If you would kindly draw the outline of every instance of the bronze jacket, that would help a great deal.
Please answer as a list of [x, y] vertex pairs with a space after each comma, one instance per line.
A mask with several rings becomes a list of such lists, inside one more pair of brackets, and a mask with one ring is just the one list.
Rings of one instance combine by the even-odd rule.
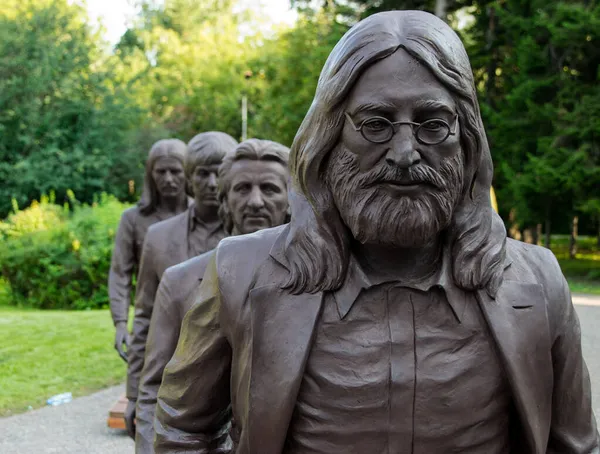
[[144, 362], [145, 348], [155, 297], [160, 281], [165, 270], [190, 258], [188, 248], [188, 237], [190, 221], [190, 216], [193, 216], [193, 205], [182, 213], [152, 226], [148, 230], [143, 248], [136, 289], [134, 318], [132, 336], [128, 351], [128, 367], [126, 395], [128, 399], [133, 400], [137, 399], [139, 379]]
[[[233, 412], [232, 436], [235, 454], [282, 454], [323, 298], [323, 292], [295, 295], [281, 288], [287, 277], [286, 260], [283, 251], [288, 225], [222, 241], [206, 271], [196, 304], [185, 317], [175, 355], [166, 367], [158, 397], [155, 424], [155, 449], [157, 453], [182, 453], [208, 454], [227, 452], [221, 444], [224, 436], [219, 432], [227, 421], [229, 409]], [[506, 371], [518, 417], [511, 453], [544, 454], [599, 454], [599, 438], [591, 405], [590, 378], [581, 353], [580, 328], [567, 285], [556, 259], [549, 250], [508, 239], [504, 280], [494, 300], [484, 291], [478, 291], [476, 296]]]
[[130, 296], [133, 276], [137, 270], [139, 264], [146, 232], [150, 226], [164, 219], [156, 213], [146, 216], [142, 215], [137, 205], [124, 211], [121, 217], [115, 239], [110, 268], [108, 285], [111, 313], [114, 323], [121, 322], [127, 322], [130, 303]]
[[153, 453], [154, 428], [153, 427], [157, 394], [162, 380], [164, 368], [175, 352], [183, 319], [193, 302], [194, 291], [199, 286], [207, 266], [214, 252], [211, 251], [171, 267], [164, 272], [157, 291], [148, 334], [144, 364], [141, 374], [136, 410], [136, 454], [146, 454]]

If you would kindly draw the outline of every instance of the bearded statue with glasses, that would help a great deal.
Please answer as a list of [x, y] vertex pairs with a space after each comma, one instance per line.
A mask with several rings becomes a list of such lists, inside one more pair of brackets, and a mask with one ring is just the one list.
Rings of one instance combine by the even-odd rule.
[[[492, 208], [490, 193], [493, 172], [492, 155], [486, 137], [469, 60], [461, 40], [444, 21], [422, 11], [394, 11], [372, 15], [351, 28], [333, 49], [321, 73], [314, 100], [293, 142], [290, 158], [290, 224], [221, 241], [182, 326], [177, 351], [165, 369], [157, 403], [155, 448], [157, 453], [314, 454], [559, 454], [599, 454], [599, 438], [591, 402], [590, 378], [582, 356], [579, 323], [557, 260], [548, 249], [508, 239], [503, 221]], [[224, 445], [229, 431], [233, 447]]]

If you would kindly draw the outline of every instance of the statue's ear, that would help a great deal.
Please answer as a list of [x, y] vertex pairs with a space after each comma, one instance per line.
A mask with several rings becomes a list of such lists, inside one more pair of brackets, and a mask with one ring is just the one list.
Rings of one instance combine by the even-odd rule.
[[186, 192], [190, 197], [195, 198], [193, 191], [192, 185], [190, 179], [186, 174], [185, 187]]
[[283, 223], [289, 223], [291, 220], [291, 207], [288, 203], [288, 206], [286, 210], [285, 222]]
[[227, 202], [227, 198], [225, 197], [221, 199], [218, 211], [218, 215], [220, 219], [223, 224], [223, 227], [226, 232], [230, 234], [233, 230], [233, 221]]

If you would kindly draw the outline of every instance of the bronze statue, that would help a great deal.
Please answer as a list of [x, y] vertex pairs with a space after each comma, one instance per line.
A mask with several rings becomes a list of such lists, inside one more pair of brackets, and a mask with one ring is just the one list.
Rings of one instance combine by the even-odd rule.
[[194, 202], [184, 213], [149, 227], [143, 247], [136, 289], [134, 320], [131, 341], [128, 351], [128, 366], [126, 395], [129, 402], [125, 412], [125, 422], [130, 436], [135, 437], [134, 417], [139, 378], [143, 365], [146, 340], [156, 292], [163, 273], [169, 267], [213, 249], [225, 235], [222, 224], [218, 217], [217, 182], [217, 172], [224, 156], [238, 145], [230, 135], [220, 132], [207, 132], [196, 135], [189, 143], [185, 166], [185, 178], [194, 196]]
[[167, 365], [156, 403], [156, 453], [220, 453], [223, 429], [232, 411], [232, 452], [239, 454], [379, 453], [564, 454], [599, 453], [599, 439], [591, 404], [589, 375], [582, 356], [579, 324], [565, 279], [553, 254], [547, 249], [507, 239], [504, 225], [491, 206], [492, 161], [480, 114], [469, 59], [459, 38], [442, 20], [422, 11], [395, 11], [373, 15], [351, 28], [332, 51], [321, 74], [314, 100], [293, 142], [290, 159], [292, 189], [289, 195], [291, 222], [286, 226], [222, 240], [208, 266], [195, 303], [184, 319], [176, 353]]
[[[219, 213], [227, 233], [235, 235], [252, 233], [261, 229], [280, 225], [288, 221], [287, 183], [289, 178], [288, 165], [289, 149], [277, 143], [265, 140], [251, 139], [240, 144], [235, 151], [226, 156], [219, 170]], [[164, 272], [156, 296], [146, 346], [146, 354], [140, 380], [136, 411], [136, 454], [146, 454], [153, 453], [154, 430], [153, 426], [157, 393], [161, 383], [163, 370], [175, 351], [183, 318], [194, 301], [193, 292], [199, 285], [212, 255], [211, 251], [169, 268]]]
[[187, 150], [185, 143], [177, 139], [166, 139], [156, 142], [151, 148], [146, 164], [142, 196], [137, 205], [126, 210], [122, 215], [117, 232], [112, 257], [108, 285], [111, 313], [116, 330], [115, 348], [123, 360], [128, 361], [124, 348], [127, 344], [128, 333], [127, 327], [132, 279], [138, 268], [144, 239], [149, 226], [185, 211], [188, 206], [188, 199], [185, 191], [184, 162]]

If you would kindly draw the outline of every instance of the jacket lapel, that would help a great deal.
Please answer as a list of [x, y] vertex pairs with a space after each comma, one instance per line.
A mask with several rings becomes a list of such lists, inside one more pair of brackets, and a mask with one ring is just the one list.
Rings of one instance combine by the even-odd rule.
[[551, 420], [551, 410], [553, 387], [553, 376], [550, 339], [545, 300], [542, 285], [505, 280], [501, 286], [495, 299], [490, 298], [484, 289], [477, 292], [479, 303], [500, 353], [510, 384], [516, 408], [519, 414], [523, 432], [530, 445], [531, 453], [538, 454], [545, 454]]
[[315, 327], [321, 309], [322, 293], [294, 295], [276, 285], [269, 285], [251, 290], [250, 295], [252, 322], [252, 356], [250, 376], [249, 412], [252, 416], [248, 422], [247, 439], [248, 453], [280, 454], [283, 448], [299, 390]]
[[191, 209], [189, 209], [177, 217], [172, 229], [166, 234], [169, 236], [164, 243], [169, 245], [164, 254], [164, 261], [165, 265], [162, 271], [163, 272], [169, 267], [180, 263], [188, 259], [188, 242], [189, 226]]

